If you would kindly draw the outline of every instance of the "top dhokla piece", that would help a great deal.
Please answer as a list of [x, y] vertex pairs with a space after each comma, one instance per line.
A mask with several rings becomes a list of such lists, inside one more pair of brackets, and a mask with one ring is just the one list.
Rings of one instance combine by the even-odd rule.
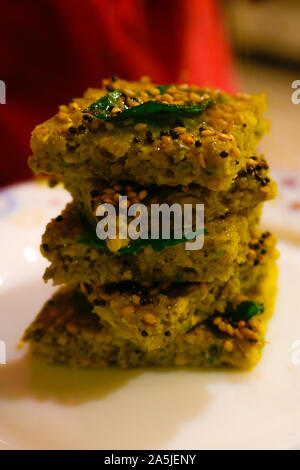
[[232, 95], [215, 90], [183, 85], [167, 85], [157, 86], [145, 78], [138, 82], [129, 82], [114, 77], [103, 81], [103, 89], [89, 89], [82, 98], [74, 99], [67, 105], [60, 106], [59, 112], [51, 119], [36, 127], [32, 135], [31, 145], [33, 154], [28, 163], [35, 172], [85, 177], [96, 177], [107, 180], [124, 178], [144, 184], [170, 185], [195, 183], [213, 190], [222, 191], [228, 190], [237, 174], [246, 164], [249, 157], [254, 154], [257, 143], [261, 137], [268, 129], [268, 121], [261, 117], [266, 108], [265, 96], [261, 94], [252, 95], [240, 94]]

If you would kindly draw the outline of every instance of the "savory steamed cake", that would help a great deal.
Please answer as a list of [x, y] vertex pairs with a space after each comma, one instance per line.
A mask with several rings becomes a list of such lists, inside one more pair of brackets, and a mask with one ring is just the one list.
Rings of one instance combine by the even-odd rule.
[[251, 369], [260, 358], [262, 349], [265, 343], [263, 338], [268, 320], [272, 312], [276, 290], [277, 271], [274, 260], [267, 274], [260, 278], [257, 299], [263, 303], [245, 302], [241, 304], [244, 308], [228, 311], [226, 316], [220, 316], [218, 312], [188, 331], [180, 333], [174, 341], [167, 343], [164, 347], [153, 350], [145, 350], [128, 340], [118, 337], [112, 329], [104, 325], [98, 316], [92, 313], [92, 307], [84, 295], [71, 288], [62, 288], [46, 303], [41, 312], [23, 335], [23, 342], [29, 342], [31, 354], [36, 358], [48, 363], [67, 364], [72, 367], [104, 368], [109, 367], [127, 368], [152, 366], [165, 367], [175, 366], [214, 367], [227, 366], [240, 369]]
[[[230, 94], [189, 85], [155, 85], [145, 78], [138, 82], [129, 82], [113, 77], [103, 81], [102, 89], [90, 89], [80, 98], [60, 107], [58, 113], [33, 131], [31, 145], [33, 153], [28, 162], [34, 171], [57, 175], [74, 198], [64, 211], [49, 223], [43, 236], [41, 252], [51, 263], [44, 275], [45, 280], [53, 279], [54, 284], [66, 284], [45, 305], [40, 313], [24, 334], [24, 341], [29, 343], [32, 354], [43, 361], [79, 367], [113, 367], [178, 366], [251, 368], [258, 361], [263, 347], [266, 324], [272, 312], [276, 288], [276, 239], [268, 232], [262, 232], [259, 227], [262, 202], [275, 198], [277, 185], [270, 179], [266, 159], [256, 152], [257, 143], [268, 128], [268, 121], [263, 118], [266, 105], [265, 95]], [[129, 206], [140, 201], [148, 207], [154, 203], [205, 204], [204, 248], [196, 251], [185, 251], [185, 239], [131, 240], [99, 240], [95, 233], [97, 205], [111, 202], [116, 208], [120, 194], [127, 197]]]
[[132, 204], [141, 203], [147, 206], [148, 210], [153, 203], [159, 204], [166, 203], [170, 205], [176, 203], [181, 205], [188, 204], [204, 204], [204, 210], [205, 221], [224, 217], [232, 213], [237, 213], [244, 215], [259, 204], [275, 198], [276, 194], [276, 183], [270, 178], [268, 165], [263, 155], [253, 156], [247, 160], [246, 169], [239, 171], [229, 191], [213, 191], [195, 184], [171, 186], [144, 185], [134, 182], [112, 180], [108, 181], [94, 178], [64, 177], [64, 183], [66, 188], [72, 196], [74, 201], [86, 218], [94, 225], [99, 219], [96, 215], [97, 208], [100, 204], [109, 203], [118, 206], [120, 196], [127, 196], [128, 206]]
[[[265, 96], [261, 94], [253, 95], [240, 94], [232, 95], [215, 90], [183, 85], [179, 86], [172, 85], [158, 86], [148, 81], [132, 82], [116, 79], [104, 80], [102, 89], [89, 89], [82, 98], [74, 99], [67, 105], [61, 106], [58, 113], [51, 119], [37, 126], [33, 132], [31, 142], [33, 154], [29, 161], [31, 168], [37, 173], [59, 174], [68, 176], [97, 177], [105, 180], [118, 179], [128, 179], [143, 184], [174, 185], [195, 183], [207, 188], [219, 191], [228, 190], [240, 170], [244, 169], [249, 156], [255, 155], [256, 146], [261, 137], [268, 129], [268, 122], [261, 116], [266, 108]], [[105, 105], [111, 116], [108, 121], [94, 116], [104, 116], [97, 109], [97, 99], [105, 99]], [[159, 111], [163, 105], [174, 105], [174, 112], [161, 113], [153, 120], [153, 109], [158, 106]], [[135, 114], [131, 111], [141, 104], [145, 106]], [[176, 106], [185, 107], [185, 112], [180, 111]], [[204, 110], [192, 113], [192, 109]]]
[[44, 276], [44, 280], [53, 279], [56, 284], [78, 282], [98, 282], [102, 284], [127, 280], [136, 280], [143, 284], [157, 281], [178, 282], [227, 281], [234, 271], [235, 264], [244, 262], [248, 254], [252, 231], [257, 223], [260, 215], [260, 207], [253, 209], [248, 217], [235, 214], [228, 215], [225, 219], [213, 219], [205, 224], [204, 245], [201, 250], [185, 250], [185, 241], [180, 240], [174, 245], [167, 245], [171, 240], [154, 240], [151, 246], [152, 239], [146, 240], [148, 244], [144, 247], [139, 240], [134, 241], [117, 252], [110, 251], [111, 243], [96, 238], [95, 227], [90, 227], [85, 221], [74, 203], [70, 203], [62, 213], [48, 224], [42, 239], [41, 252], [51, 263]]

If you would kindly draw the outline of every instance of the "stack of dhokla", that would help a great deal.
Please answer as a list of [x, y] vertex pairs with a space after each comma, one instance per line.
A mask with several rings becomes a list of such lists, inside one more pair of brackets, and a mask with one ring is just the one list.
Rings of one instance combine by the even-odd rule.
[[[57, 175], [74, 198], [64, 211], [48, 224], [41, 245], [42, 254], [51, 262], [43, 278], [62, 286], [46, 304], [36, 319], [24, 334], [24, 340], [29, 342], [31, 353], [42, 360], [82, 367], [124, 367], [189, 365], [203, 367], [231, 366], [246, 369], [256, 364], [262, 350], [266, 323], [271, 314], [275, 295], [277, 254], [274, 235], [260, 230], [259, 225], [262, 202], [275, 198], [276, 186], [268, 175], [268, 165], [264, 157], [256, 152], [257, 143], [268, 128], [268, 122], [261, 116], [265, 109], [265, 95], [229, 94], [210, 89], [201, 89], [195, 86], [154, 85], [146, 77], [139, 82], [129, 82], [112, 77], [103, 81], [102, 89], [89, 89], [83, 97], [62, 106], [53, 118], [35, 128], [31, 142], [33, 154], [29, 162], [34, 172]], [[96, 235], [97, 207], [107, 202], [117, 207], [120, 196], [127, 196], [127, 206], [141, 202], [148, 208], [153, 204], [204, 204], [205, 218], [204, 247], [199, 250], [185, 250], [185, 238], [174, 243], [174, 239], [147, 240], [115, 239], [100, 240]]]

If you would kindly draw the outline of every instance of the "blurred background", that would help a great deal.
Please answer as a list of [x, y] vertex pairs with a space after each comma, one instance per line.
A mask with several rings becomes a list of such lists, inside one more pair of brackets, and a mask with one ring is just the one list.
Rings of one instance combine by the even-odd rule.
[[0, 79], [6, 84], [6, 104], [0, 104], [0, 135], [1, 141], [0, 186], [32, 177], [27, 165], [27, 158], [30, 154], [30, 134], [35, 125], [47, 119], [56, 112], [57, 106], [82, 93], [89, 86], [99, 86], [102, 78], [113, 74], [130, 79], [136, 79], [143, 75], [150, 75], [154, 81], [165, 83], [185, 82], [218, 87], [228, 91], [244, 90], [248, 92], [263, 91], [267, 92], [269, 105], [268, 116], [272, 121], [271, 133], [262, 140], [261, 147], [273, 168], [300, 170], [300, 159], [298, 155], [299, 116], [300, 106], [292, 103], [292, 82], [300, 78], [300, 0], [84, 0], [18, 0], [2, 0], [0, 21], [1, 55]]

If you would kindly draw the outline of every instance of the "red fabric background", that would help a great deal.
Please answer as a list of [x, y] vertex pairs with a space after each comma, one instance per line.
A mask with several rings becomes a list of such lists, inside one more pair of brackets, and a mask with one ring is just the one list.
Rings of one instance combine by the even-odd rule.
[[6, 105], [0, 105], [0, 185], [29, 177], [31, 173], [27, 166], [27, 158], [30, 153], [29, 141], [32, 128], [56, 112], [58, 104], [66, 102], [72, 97], [81, 95], [86, 87], [100, 85], [100, 79], [113, 74], [130, 79], [136, 79], [143, 75], [150, 75], [154, 81], [165, 83], [187, 82], [218, 87], [233, 91], [235, 85], [231, 56], [224, 29], [218, 0], [18, 0], [2, 0], [0, 21], [1, 69], [0, 79], [5, 81], [7, 93]]

